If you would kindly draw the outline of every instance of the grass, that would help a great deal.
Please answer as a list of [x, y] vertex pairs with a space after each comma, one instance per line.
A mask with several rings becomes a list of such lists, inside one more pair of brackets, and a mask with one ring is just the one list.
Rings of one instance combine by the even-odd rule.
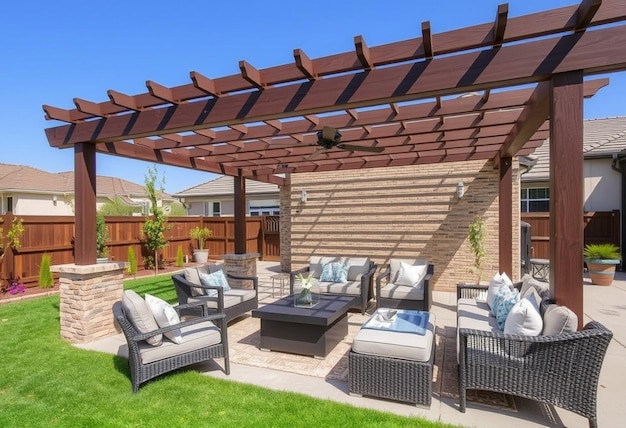
[[[60, 338], [59, 325], [59, 296], [50, 296], [15, 303], [0, 305], [0, 348], [2, 355], [0, 366], [0, 426], [60, 427], [132, 427], [221, 426], [225, 427], [294, 426], [443, 427], [447, 425], [358, 408], [326, 400], [321, 400], [294, 393], [280, 392], [205, 376], [191, 369], [181, 370], [161, 377], [144, 385], [137, 394], [132, 394], [127, 361], [119, 357], [92, 351], [77, 349]], [[142, 295], [147, 292], [173, 302], [176, 298], [169, 275], [126, 281], [125, 288], [132, 288]]]

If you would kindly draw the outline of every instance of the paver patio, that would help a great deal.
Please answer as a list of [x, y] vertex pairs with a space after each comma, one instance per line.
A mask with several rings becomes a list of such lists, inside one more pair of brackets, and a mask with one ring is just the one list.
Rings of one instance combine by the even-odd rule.
[[[429, 408], [364, 397], [352, 397], [347, 392], [347, 355], [352, 338], [369, 315], [356, 312], [349, 313], [349, 335], [324, 359], [259, 350], [259, 320], [248, 316], [234, 322], [229, 327], [229, 341], [231, 360], [231, 375], [226, 377], [214, 362], [196, 367], [210, 376], [254, 384], [274, 389], [287, 390], [404, 415], [412, 415], [464, 426], [497, 427], [534, 426], [588, 427], [586, 419], [563, 409], [508, 395], [480, 392], [471, 396], [466, 414], [458, 411], [458, 384], [456, 358], [456, 293], [434, 291], [432, 310], [437, 316], [437, 346], [433, 384], [433, 402]], [[598, 395], [598, 419], [600, 427], [620, 427], [626, 418], [626, 409], [623, 405], [623, 398], [626, 391], [626, 370], [623, 362], [626, 358], [626, 273], [618, 273], [612, 287], [593, 286], [588, 279], [584, 279], [585, 305], [585, 322], [596, 319], [615, 333], [602, 368]], [[278, 263], [258, 262], [259, 294], [260, 306], [280, 297], [272, 297], [271, 275], [279, 270]], [[80, 347], [124, 354], [126, 341], [121, 335]]]

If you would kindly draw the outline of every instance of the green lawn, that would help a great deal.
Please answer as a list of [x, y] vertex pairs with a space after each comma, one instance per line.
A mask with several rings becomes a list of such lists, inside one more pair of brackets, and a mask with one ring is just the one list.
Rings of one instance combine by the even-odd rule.
[[[77, 349], [59, 337], [59, 296], [50, 296], [0, 306], [0, 427], [47, 427], [52, 426], [75, 427], [165, 426], [170, 427], [195, 426], [263, 427], [304, 426], [406, 426], [441, 427], [445, 425], [363, 409], [293, 393], [280, 392], [205, 376], [193, 370], [181, 370], [145, 384], [137, 394], [132, 394], [126, 359], [102, 353]], [[134, 288], [142, 295], [147, 292], [171, 301], [175, 301], [175, 292], [169, 276], [156, 277], [127, 281], [124, 288]]]

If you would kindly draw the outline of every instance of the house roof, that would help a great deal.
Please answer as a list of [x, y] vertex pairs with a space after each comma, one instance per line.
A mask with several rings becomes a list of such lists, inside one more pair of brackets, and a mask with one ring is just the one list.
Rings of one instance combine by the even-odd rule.
[[[56, 173], [52, 173], [25, 165], [16, 165], [0, 163], [0, 192], [46, 193], [74, 194], [74, 171]], [[146, 197], [144, 187], [135, 183], [115, 177], [103, 176], [96, 176], [97, 195], [103, 197], [111, 197], [115, 196], [126, 197]], [[170, 199], [171, 195], [163, 194], [164, 199]]]
[[[608, 157], [626, 150], [626, 116], [622, 117], [617, 117], [598, 119], [584, 120], [583, 149], [585, 158]], [[522, 182], [541, 181], [549, 180], [550, 150], [550, 141], [548, 137], [544, 142], [534, 153], [531, 157], [535, 159], [536, 163], [529, 172], [522, 175]]]
[[[215, 179], [184, 190], [173, 195], [175, 197], [208, 196], [214, 196], [233, 195], [233, 190], [234, 178], [230, 176], [222, 176]], [[279, 193], [279, 188], [277, 185], [268, 183], [260, 182], [252, 180], [248, 180], [246, 183], [246, 195], [258, 194]]]

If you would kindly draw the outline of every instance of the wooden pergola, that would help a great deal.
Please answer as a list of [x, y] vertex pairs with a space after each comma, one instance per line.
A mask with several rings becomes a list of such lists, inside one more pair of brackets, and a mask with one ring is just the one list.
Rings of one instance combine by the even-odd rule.
[[[582, 321], [583, 169], [583, 98], [594, 95], [609, 79], [583, 80], [587, 76], [626, 69], [626, 9], [623, 0], [583, 0], [580, 4], [508, 19], [508, 4], [499, 5], [493, 22], [433, 35], [428, 21], [421, 24], [421, 37], [369, 48], [362, 36], [354, 37], [354, 50], [311, 60], [300, 48], [293, 51], [294, 62], [259, 70], [244, 60], [239, 62], [240, 74], [211, 78], [192, 70], [189, 83], [170, 88], [147, 80], [147, 92], [131, 96], [109, 89], [107, 102], [95, 102], [74, 98], [75, 109], [65, 109], [44, 105], [46, 118], [68, 123], [45, 130], [51, 147], [74, 148], [76, 205], [76, 264], [95, 263], [95, 152], [227, 175], [235, 176], [236, 253], [245, 253], [245, 179], [284, 184], [286, 174], [492, 159], [500, 170], [499, 203], [500, 270], [512, 272], [512, 157], [531, 154], [549, 135], [551, 142], [550, 210], [551, 214], [551, 292], [558, 302], [570, 306]], [[384, 148], [381, 152], [335, 149], [320, 151], [317, 134], [325, 125], [338, 129], [345, 145]]]

